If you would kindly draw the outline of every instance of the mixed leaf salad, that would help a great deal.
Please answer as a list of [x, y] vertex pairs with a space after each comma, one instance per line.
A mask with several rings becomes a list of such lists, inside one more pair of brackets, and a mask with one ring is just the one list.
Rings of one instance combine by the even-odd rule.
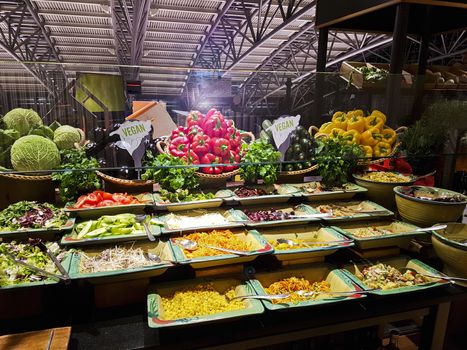
[[39, 203], [31, 201], [21, 201], [8, 206], [7, 208], [0, 212], [0, 231], [11, 231], [33, 229], [44, 229], [59, 228], [67, 223], [68, 217], [64, 210], [47, 203]]
[[[38, 246], [24, 243], [17, 243], [13, 241], [8, 243], [0, 243], [0, 288], [3, 287], [25, 283], [31, 283], [46, 280], [47, 277], [40, 275], [24, 266], [20, 265], [3, 253], [10, 253], [18, 260], [46, 271], [55, 274], [59, 274], [57, 267], [47, 254], [48, 253], [42, 251]], [[59, 246], [55, 243], [46, 243], [50, 250], [55, 252], [57, 260], [61, 261], [64, 256], [64, 252], [59, 251]]]
[[197, 193], [193, 193], [186, 189], [179, 189], [173, 192], [161, 189], [160, 194], [162, 201], [172, 203], [185, 202], [197, 201], [213, 199], [216, 197], [213, 193], [205, 193], [201, 192]]

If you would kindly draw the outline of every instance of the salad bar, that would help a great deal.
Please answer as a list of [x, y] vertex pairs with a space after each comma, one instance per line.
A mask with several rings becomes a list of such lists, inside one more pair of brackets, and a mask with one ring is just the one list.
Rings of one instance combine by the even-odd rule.
[[[253, 335], [247, 332], [209, 340], [203, 338], [208, 323], [225, 335], [228, 328], [243, 322], [261, 328], [255, 336], [266, 339], [276, 332], [283, 313], [288, 321], [294, 313], [298, 319], [286, 325], [288, 332], [297, 332], [304, 327], [320, 328], [319, 319], [305, 317], [305, 310], [313, 310], [325, 325], [349, 322], [343, 329], [355, 329], [349, 325], [365, 316], [370, 321], [357, 323], [362, 328], [377, 324], [391, 312], [378, 298], [387, 298], [387, 304], [396, 303], [394, 319], [404, 319], [419, 297], [419, 310], [467, 295], [461, 286], [466, 277], [460, 268], [441, 271], [440, 263], [409, 250], [412, 241], [440, 237], [438, 241], [460, 251], [466, 240], [445, 234], [461, 216], [467, 202], [466, 195], [438, 188], [416, 185], [417, 176], [389, 171], [371, 171], [365, 155], [383, 157], [397, 151], [397, 133], [385, 125], [386, 117], [376, 110], [366, 117], [361, 110], [336, 113], [315, 137], [302, 126], [291, 127], [286, 148], [274, 144], [274, 123], [266, 121], [259, 140], [235, 127], [234, 122], [213, 108], [204, 115], [197, 111], [189, 112], [185, 123], [157, 142], [158, 155], [148, 150], [138, 179], [125, 182], [131, 192], [111, 190], [96, 177], [99, 172], [109, 179], [113, 176], [94, 169], [93, 145], [67, 151], [62, 162], [93, 163], [89, 168], [65, 168], [53, 175], [58, 186], [58, 201], [23, 200], [10, 204], [0, 211], [0, 294], [19, 304], [24, 293], [36, 294], [39, 309], [48, 310], [54, 302], [47, 296], [53, 296], [66, 307], [56, 311], [58, 318], [77, 324], [74, 317], [90, 310], [106, 313], [107, 308], [125, 310], [139, 307], [137, 315], [145, 317], [132, 323], [147, 332], [143, 344], [163, 348], [191, 348], [184, 340], [191, 327], [196, 327], [195, 346], [212, 346], [232, 342], [238, 348]], [[16, 317], [0, 307], [0, 323]], [[34, 320], [42, 318], [43, 312], [37, 310], [26, 316]], [[86, 190], [72, 191], [73, 183], [86, 183]], [[312, 178], [293, 178], [318, 169]], [[323, 316], [327, 311], [335, 315], [333, 321]], [[139, 191], [139, 181], [150, 190]], [[400, 301], [407, 294], [412, 304]], [[94, 349], [103, 345], [97, 339]]]

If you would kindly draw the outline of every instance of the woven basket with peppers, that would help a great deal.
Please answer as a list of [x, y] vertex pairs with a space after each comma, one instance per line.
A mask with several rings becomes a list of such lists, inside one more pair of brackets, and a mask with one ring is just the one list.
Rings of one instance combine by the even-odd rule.
[[385, 158], [393, 156], [397, 151], [399, 144], [397, 141], [398, 134], [405, 131], [405, 126], [394, 130], [386, 125], [386, 116], [381, 112], [377, 110], [373, 110], [367, 117], [361, 109], [347, 112], [338, 112], [334, 113], [330, 122], [325, 123], [319, 127], [311, 126], [309, 130], [311, 134], [315, 133], [314, 138], [326, 137], [333, 138], [340, 138], [351, 144], [352, 143], [358, 144], [362, 149], [365, 155], [366, 163], [376, 163], [383, 162]]
[[184, 159], [187, 164], [213, 165], [209, 166], [200, 167], [197, 176], [206, 177], [227, 178], [237, 173], [242, 156], [241, 145], [245, 142], [244, 138], [248, 138], [253, 142], [254, 136], [252, 133], [241, 131], [235, 127], [233, 120], [228, 119], [215, 109], [211, 108], [205, 115], [198, 111], [192, 111], [188, 114], [185, 126], [179, 126], [163, 141], [159, 141], [156, 146], [160, 153], [166, 153]]

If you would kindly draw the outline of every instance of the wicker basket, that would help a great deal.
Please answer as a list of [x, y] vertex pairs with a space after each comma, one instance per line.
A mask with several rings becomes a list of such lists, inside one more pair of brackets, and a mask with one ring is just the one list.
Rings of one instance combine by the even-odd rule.
[[[391, 153], [385, 157], [372, 160], [365, 160], [360, 162], [361, 165], [366, 165], [377, 164], [381, 163], [385, 161], [385, 159], [392, 157], [397, 153], [400, 147], [401, 143], [399, 142], [397, 143], [396, 143], [392, 149]], [[308, 130], [310, 134], [316, 138], [325, 138], [329, 137], [325, 134], [321, 133], [318, 132], [319, 128], [315, 126], [310, 126]], [[399, 127], [400, 128], [395, 129], [395, 131], [398, 136], [403, 133], [407, 130], [407, 127], [403, 126]]]
[[[206, 183], [206, 184], [214, 182], [224, 182], [238, 173], [240, 169], [237, 169], [232, 171], [219, 174], [206, 174], [198, 171], [195, 173], [201, 180], [201, 181]], [[161, 153], [169, 154], [167, 147], [169, 140], [169, 136], [164, 139], [156, 142], [156, 149]], [[254, 133], [249, 132], [242, 132], [241, 135], [242, 139], [249, 138], [252, 143], [255, 139]]]
[[11, 174], [0, 174], [0, 187], [3, 191], [0, 191], [0, 209], [2, 209], [13, 203], [24, 200], [53, 203], [55, 202], [55, 187], [52, 181], [52, 177], [50, 174], [46, 175], [33, 175]]
[[99, 171], [96, 171], [97, 175], [104, 181], [105, 190], [109, 192], [122, 192], [135, 194], [136, 193], [153, 192], [153, 188], [154, 182], [150, 180], [130, 180], [117, 178], [103, 173]]

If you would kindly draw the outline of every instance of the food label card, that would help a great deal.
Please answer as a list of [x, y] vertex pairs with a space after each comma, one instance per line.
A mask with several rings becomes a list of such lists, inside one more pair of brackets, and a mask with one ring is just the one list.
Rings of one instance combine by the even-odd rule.
[[282, 154], [281, 159], [282, 161], [286, 151], [289, 146], [290, 142], [289, 137], [291, 132], [296, 129], [299, 124], [301, 116], [297, 115], [298, 116], [282, 116], [275, 120], [272, 126], [268, 130], [272, 131], [273, 138], [277, 148]]

